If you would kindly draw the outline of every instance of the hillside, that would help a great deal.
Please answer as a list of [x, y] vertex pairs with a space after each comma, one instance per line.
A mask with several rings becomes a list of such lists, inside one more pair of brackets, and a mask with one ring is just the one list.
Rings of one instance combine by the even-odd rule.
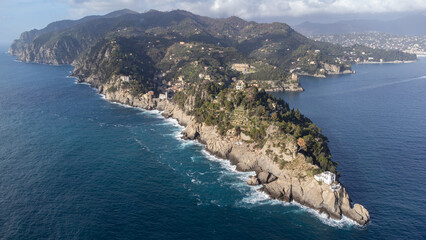
[[[24, 61], [54, 64], [74, 64], [79, 75], [83, 71], [88, 74], [98, 71], [104, 71], [101, 75], [104, 80], [113, 78], [117, 73], [131, 77], [142, 91], [153, 90], [158, 92], [175, 85], [177, 81], [231, 81], [231, 79], [239, 79], [256, 84], [262, 88], [273, 91], [291, 90], [300, 91], [297, 75], [304, 74], [322, 76], [329, 74], [351, 73], [350, 64], [356, 59], [363, 56], [355, 56], [349, 52], [361, 52], [328, 43], [316, 42], [301, 35], [284, 23], [263, 23], [249, 22], [237, 17], [214, 19], [179, 10], [168, 12], [162, 12], [153, 10], [140, 14], [125, 9], [102, 16], [92, 16], [74, 21], [67, 20], [49, 24], [46, 28], [23, 33], [10, 47], [9, 52]], [[104, 66], [111, 66], [102, 70], [93, 65], [93, 59], [99, 57], [100, 51], [111, 48], [114, 53]], [[415, 60], [415, 55], [399, 54], [395, 60]], [[144, 67], [144, 73], [137, 69], [141, 63]], [[112, 64], [113, 60], [122, 64]], [[245, 67], [251, 71], [244, 71]], [[93, 72], [86, 72], [89, 68]], [[107, 59], [97, 59], [102, 61]]]

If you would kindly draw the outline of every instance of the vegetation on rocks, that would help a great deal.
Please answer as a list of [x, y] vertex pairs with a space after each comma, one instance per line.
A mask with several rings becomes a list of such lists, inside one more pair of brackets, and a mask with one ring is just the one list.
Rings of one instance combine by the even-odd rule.
[[[336, 172], [337, 163], [331, 161], [331, 155], [327, 143], [327, 138], [321, 134], [321, 129], [316, 126], [312, 121], [301, 114], [299, 110], [290, 109], [288, 104], [263, 90], [259, 91], [257, 87], [249, 87], [242, 92], [226, 86], [213, 83], [205, 85], [197, 85], [190, 89], [177, 93], [172, 100], [179, 105], [182, 109], [188, 108], [189, 99], [195, 99], [187, 114], [193, 115], [197, 122], [215, 126], [222, 135], [243, 133], [248, 136], [261, 147], [266, 142], [266, 130], [269, 126], [273, 125], [277, 126], [278, 132], [273, 135], [280, 139], [268, 139], [272, 141], [277, 140], [277, 142], [286, 142], [287, 138], [298, 139], [299, 147], [297, 151], [303, 153], [307, 158], [310, 163], [318, 165], [321, 169]], [[283, 165], [286, 163], [277, 156], [276, 161]]]

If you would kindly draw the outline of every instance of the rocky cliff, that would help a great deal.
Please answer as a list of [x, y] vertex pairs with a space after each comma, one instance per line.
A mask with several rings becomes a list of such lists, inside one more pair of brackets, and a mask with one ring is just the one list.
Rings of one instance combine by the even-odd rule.
[[345, 69], [343, 66], [335, 64], [331, 64], [325, 63], [323, 64], [325, 72], [325, 73], [330, 75], [341, 74], [348, 74], [355, 73], [350, 69], [350, 65], [349, 67]]
[[[224, 135], [219, 134], [215, 126], [209, 126], [203, 123], [197, 123], [193, 116], [186, 114], [192, 108], [191, 103], [194, 99], [188, 99], [188, 104], [182, 109], [171, 101], [143, 96], [132, 96], [126, 89], [119, 89], [115, 91], [108, 91], [112, 88], [116, 89], [117, 85], [113, 83], [101, 84], [92, 76], [78, 81], [85, 81], [98, 88], [100, 93], [105, 94], [106, 100], [123, 103], [132, 106], [150, 110], [155, 109], [162, 111], [164, 117], [177, 119], [179, 123], [185, 127], [183, 134], [186, 139], [197, 140], [205, 145], [207, 150], [212, 154], [218, 157], [230, 160], [232, 164], [236, 165], [238, 171], [255, 171], [256, 175], [248, 179], [247, 183], [251, 185], [261, 185], [260, 190], [265, 192], [272, 198], [288, 202], [293, 201], [317, 210], [337, 220], [345, 216], [364, 226], [370, 219], [369, 213], [361, 204], [353, 204], [345, 188], [341, 186], [338, 190], [332, 190], [329, 185], [316, 181], [307, 169], [315, 167], [305, 161], [306, 156], [296, 151], [290, 151], [283, 156], [288, 163], [282, 169], [270, 156], [267, 152], [276, 150], [268, 148], [273, 145], [268, 140], [262, 148], [256, 147], [254, 143], [244, 141], [244, 134], [236, 135], [231, 132]], [[273, 135], [276, 130], [274, 125], [267, 129], [267, 138]], [[297, 149], [295, 142], [286, 142], [288, 149]]]

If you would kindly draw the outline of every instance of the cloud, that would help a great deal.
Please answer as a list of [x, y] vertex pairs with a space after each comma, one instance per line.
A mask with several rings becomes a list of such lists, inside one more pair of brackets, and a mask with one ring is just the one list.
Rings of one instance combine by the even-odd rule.
[[284, 16], [297, 17], [313, 14], [352, 14], [375, 13], [409, 12], [412, 11], [426, 11], [426, 1], [422, 0], [407, 0], [403, 1], [399, 0], [207, 0], [203, 1], [197, 0], [182, 0], [178, 1], [168, 0], [62, 0], [67, 2], [70, 6], [69, 13], [75, 17], [79, 17], [90, 14], [98, 14], [124, 8], [128, 8], [136, 11], [143, 12], [150, 9], [155, 9], [165, 11], [176, 9], [184, 9], [201, 15], [205, 15], [215, 17], [224, 17], [234, 15], [248, 19], [266, 17], [280, 17]]

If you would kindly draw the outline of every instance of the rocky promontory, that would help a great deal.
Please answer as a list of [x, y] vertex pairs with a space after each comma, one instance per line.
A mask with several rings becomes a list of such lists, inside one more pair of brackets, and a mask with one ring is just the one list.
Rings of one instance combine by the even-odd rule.
[[[345, 216], [364, 226], [370, 219], [368, 211], [360, 205], [352, 203], [344, 187], [338, 181], [337, 163], [333, 162], [326, 138], [319, 127], [297, 109], [291, 109], [288, 104], [265, 91], [302, 91], [297, 75], [310, 74], [316, 76], [324, 76], [328, 74], [350, 73], [350, 62], [342, 61], [350, 49], [336, 49], [333, 60], [329, 50], [337, 46], [312, 41], [299, 34], [284, 23], [261, 24], [236, 18], [218, 19], [203, 17], [184, 11], [177, 10], [169, 12], [150, 11], [142, 14], [127, 11], [74, 21], [53, 23], [44, 29], [23, 33], [20, 39], [14, 42], [9, 51], [23, 61], [53, 64], [73, 64], [75, 68], [73, 75], [94, 87], [109, 100], [149, 110], [156, 109], [162, 111], [164, 116], [177, 119], [185, 128], [183, 134], [185, 138], [202, 142], [211, 154], [231, 161], [239, 171], [253, 171], [257, 174], [246, 181], [251, 185], [259, 185], [261, 190], [273, 198], [285, 201], [294, 201], [317, 210], [337, 220]], [[315, 179], [324, 172], [334, 177], [326, 181]]]
[[[309, 169], [318, 167], [306, 162], [306, 156], [296, 151], [298, 145], [288, 140], [286, 148], [292, 151], [283, 154], [283, 158], [287, 162], [284, 168], [272, 159], [269, 151], [279, 151], [269, 147], [273, 145], [267, 141], [261, 149], [250, 141], [244, 141], [244, 133], [237, 134], [230, 130], [225, 135], [220, 134], [216, 126], [209, 126], [204, 123], [198, 123], [193, 116], [186, 113], [194, 107], [190, 104], [186, 105], [182, 108], [168, 99], [151, 98], [145, 96], [132, 96], [126, 90], [108, 91], [114, 84], [99, 85], [96, 80], [89, 78], [78, 80], [88, 82], [99, 89], [99, 93], [104, 94], [107, 100], [145, 109], [152, 110], [156, 109], [162, 111], [162, 115], [166, 118], [175, 118], [181, 125], [185, 126], [183, 133], [185, 139], [196, 140], [204, 144], [207, 151], [218, 157], [230, 160], [232, 164], [236, 165], [238, 171], [253, 171], [257, 174], [248, 179], [247, 184], [261, 186], [260, 190], [265, 192], [272, 198], [288, 202], [294, 201], [324, 213], [331, 218], [338, 220], [345, 216], [361, 225], [365, 225], [370, 219], [369, 213], [361, 204], [353, 204], [344, 186], [342, 186], [337, 190], [332, 190], [329, 185], [319, 182], [309, 173]], [[270, 126], [266, 131], [266, 139], [272, 137], [276, 131], [276, 126]], [[188, 104], [196, 99], [187, 99]]]

